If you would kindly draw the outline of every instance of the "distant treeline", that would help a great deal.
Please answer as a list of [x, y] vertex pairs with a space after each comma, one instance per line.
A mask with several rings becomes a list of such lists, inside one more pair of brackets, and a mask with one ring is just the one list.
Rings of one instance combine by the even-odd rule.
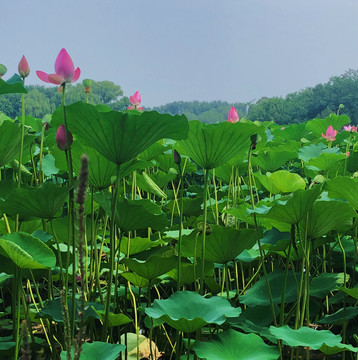
[[[327, 83], [317, 85], [288, 95], [284, 97], [262, 98], [255, 103], [230, 103], [223, 101], [200, 102], [196, 101], [178, 101], [157, 107], [152, 109], [162, 113], [177, 114], [185, 114], [189, 120], [197, 119], [207, 123], [226, 121], [228, 112], [232, 106], [236, 108], [240, 117], [244, 117], [253, 121], [273, 121], [280, 124], [300, 123], [316, 117], [325, 117], [332, 112], [336, 112], [342, 103], [345, 107], [340, 109], [340, 113], [348, 115], [354, 124], [358, 124], [358, 70], [351, 69], [340, 76], [331, 77]], [[56, 87], [28, 86], [29, 91], [26, 97], [26, 113], [35, 117], [41, 118], [45, 115], [51, 113], [60, 105], [61, 95]], [[129, 106], [128, 97], [124, 97], [121, 87], [110, 81], [93, 82], [88, 101], [93, 104], [101, 103], [107, 105], [113, 109], [123, 111]], [[13, 118], [19, 115], [21, 111], [20, 96], [16, 94], [0, 95], [0, 111]], [[67, 86], [66, 103], [70, 104], [76, 101], [85, 100], [84, 85], [80, 84]]]
[[197, 119], [210, 123], [226, 120], [228, 112], [231, 106], [235, 106], [240, 116], [253, 121], [273, 121], [280, 124], [300, 123], [317, 117], [324, 118], [333, 112], [337, 112], [340, 104], [344, 104], [344, 108], [340, 109], [340, 113], [348, 115], [353, 123], [358, 124], [358, 70], [350, 70], [340, 76], [331, 77], [327, 83], [323, 84], [319, 84], [294, 93], [289, 94], [285, 97], [262, 98], [254, 104], [244, 103], [236, 103], [232, 104], [220, 101], [204, 102], [193, 101], [189, 102], [175, 102], [154, 108], [160, 112], [166, 112], [172, 114], [180, 114], [184, 113], [189, 119]]
[[[62, 94], [58, 91], [59, 87], [53, 86], [48, 87], [42, 86], [34, 86], [30, 85], [26, 87], [28, 91], [25, 100], [25, 109], [27, 114], [37, 118], [42, 118], [47, 114], [51, 114], [61, 103]], [[103, 81], [97, 82], [93, 81], [91, 87], [91, 91], [88, 95], [89, 99], [89, 103], [96, 105], [101, 103], [110, 107], [114, 110], [118, 110], [123, 111], [130, 105], [128, 97], [123, 97], [123, 92], [120, 86], [110, 81]], [[21, 95], [17, 94], [8, 94], [4, 95], [0, 95], [0, 111], [12, 118], [20, 115], [21, 111], [21, 103], [20, 101]], [[79, 101], [85, 101], [85, 86], [79, 82], [78, 84], [66, 86], [66, 105]]]

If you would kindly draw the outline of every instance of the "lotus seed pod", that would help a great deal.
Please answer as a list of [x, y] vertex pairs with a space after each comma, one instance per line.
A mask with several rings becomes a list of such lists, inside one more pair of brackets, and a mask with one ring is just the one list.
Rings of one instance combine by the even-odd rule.
[[82, 84], [86, 87], [91, 87], [92, 84], [92, 80], [90, 79], [84, 79], [82, 82]]

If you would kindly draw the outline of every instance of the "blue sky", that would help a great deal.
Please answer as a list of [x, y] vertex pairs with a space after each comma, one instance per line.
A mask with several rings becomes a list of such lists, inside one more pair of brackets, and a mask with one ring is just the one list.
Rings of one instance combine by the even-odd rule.
[[120, 0], [2, 0], [0, 30], [1, 35], [0, 62], [9, 68], [5, 80], [16, 71], [18, 63], [24, 53], [29, 63], [31, 71], [27, 84], [41, 84], [34, 71], [53, 72], [54, 62], [61, 48], [66, 48], [76, 65], [81, 68], [82, 73], [79, 82], [88, 77], [98, 81], [110, 80], [122, 86], [126, 96], [132, 95], [137, 89], [141, 93], [143, 106], [154, 106], [178, 100], [225, 100], [231, 102], [246, 102], [265, 96], [279, 96], [327, 81], [332, 75], [340, 75], [350, 68], [358, 69], [358, 2], [354, 0], [140, 0], [132, 1]]

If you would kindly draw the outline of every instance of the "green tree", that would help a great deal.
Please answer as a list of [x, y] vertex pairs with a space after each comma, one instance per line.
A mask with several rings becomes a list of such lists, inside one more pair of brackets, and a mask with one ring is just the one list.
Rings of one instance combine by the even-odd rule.
[[115, 84], [111, 81], [101, 81], [99, 82], [93, 82], [92, 87], [91, 85], [91, 90], [94, 94], [98, 95], [100, 102], [104, 103], [105, 104], [109, 104], [118, 100], [119, 97], [123, 95], [123, 91], [121, 87], [120, 86]]

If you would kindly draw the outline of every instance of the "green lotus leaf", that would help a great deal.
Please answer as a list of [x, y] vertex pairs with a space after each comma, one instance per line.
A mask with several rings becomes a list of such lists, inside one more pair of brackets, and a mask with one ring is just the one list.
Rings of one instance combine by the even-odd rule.
[[358, 349], [353, 347], [350, 345], [346, 345], [341, 343], [342, 339], [340, 335], [335, 335], [331, 332], [327, 330], [317, 330], [310, 328], [306, 327], [302, 327], [297, 330], [292, 329], [286, 325], [287, 326], [277, 327], [271, 326], [269, 329], [272, 334], [278, 339], [282, 340], [288, 345], [292, 347], [302, 346], [311, 348], [314, 350], [319, 350], [322, 346], [333, 347], [338, 346], [342, 348], [342, 352], [345, 349], [356, 352], [358, 351]]
[[215, 173], [215, 177], [223, 181], [228, 184], [230, 183], [230, 180], [232, 176], [233, 176], [235, 171], [235, 167], [233, 165], [227, 164], [225, 164], [218, 167], [213, 170]]
[[177, 262], [175, 257], [163, 257], [158, 255], [154, 255], [149, 257], [146, 261], [141, 261], [134, 259], [123, 259], [122, 262], [131, 270], [135, 273], [146, 279], [152, 280], [166, 273], [171, 270], [176, 266]]
[[[1, 167], [6, 165], [12, 161], [18, 159], [21, 140], [21, 125], [14, 123], [11, 121], [3, 121], [0, 125], [0, 165]], [[33, 140], [33, 136], [25, 134], [24, 141], [24, 149], [27, 149]]]
[[352, 222], [352, 219], [358, 215], [349, 204], [341, 201], [333, 201], [316, 201], [313, 205], [308, 217], [302, 219], [300, 223], [300, 229], [304, 232], [307, 225], [307, 235], [312, 238], [318, 238], [326, 234], [332, 230], [339, 230], [348, 228]]
[[143, 151], [138, 155], [138, 158], [145, 161], [151, 161], [155, 159], [166, 151], [167, 147], [161, 142], [163, 141], [160, 141], [156, 142]]
[[319, 144], [311, 144], [303, 147], [299, 149], [298, 154], [298, 158], [306, 162], [310, 160], [318, 157], [322, 154], [324, 153], [329, 154], [335, 154], [340, 153], [340, 149], [338, 147], [328, 148], [326, 144], [321, 143], [317, 143]]
[[207, 324], [216, 324], [220, 325], [224, 323], [227, 317], [236, 317], [241, 313], [241, 309], [232, 307], [229, 301], [222, 297], [217, 297], [215, 296], [207, 299], [195, 292], [185, 291], [181, 291], [175, 293], [165, 300], [154, 300], [153, 305], [150, 307], [145, 309], [146, 314], [155, 319], [160, 319], [167, 323], [174, 328], [180, 331], [187, 333], [194, 332]]
[[338, 287], [344, 285], [344, 273], [323, 273], [313, 278], [310, 284], [309, 291], [310, 296], [318, 297], [323, 299], [327, 295], [332, 291], [338, 289]]
[[352, 151], [349, 156], [347, 160], [347, 171], [351, 172], [352, 173], [358, 171], [358, 151]]
[[[78, 102], [66, 107], [66, 115], [69, 129], [78, 139], [82, 143], [95, 149], [103, 156], [116, 164], [122, 164], [131, 160], [157, 141], [164, 138], [169, 138], [175, 140], [186, 139], [189, 128], [187, 118], [184, 116], [161, 114], [155, 111], [135, 112], [126, 112], [124, 113], [115, 111], [105, 112], [100, 112], [92, 105]], [[58, 108], [52, 117], [59, 123], [63, 123], [63, 108]]]
[[[50, 177], [59, 173], [60, 169], [56, 166], [56, 160], [52, 153], [49, 153], [45, 155], [42, 160], [42, 169], [43, 173], [46, 177]], [[67, 166], [66, 164], [66, 168], [67, 170]]]
[[[114, 327], [126, 324], [133, 322], [132, 321], [129, 317], [122, 313], [117, 313], [109, 312], [109, 327]], [[103, 321], [104, 317], [105, 311], [103, 307], [97, 310], [92, 304], [92, 309]]]
[[259, 152], [257, 157], [252, 157], [252, 164], [258, 166], [265, 171], [275, 171], [277, 170], [288, 161], [297, 158], [297, 152], [292, 152], [273, 149], [268, 150]]
[[284, 222], [291, 224], [298, 224], [301, 220], [308, 212], [312, 207], [315, 201], [318, 197], [321, 191], [319, 186], [316, 186], [311, 189], [305, 190], [300, 189], [294, 192], [291, 198], [284, 204], [277, 203], [273, 206], [265, 216], [265, 217], [279, 221]]
[[7, 94], [20, 93], [24, 93], [24, 94], [28, 92], [24, 86], [22, 82], [9, 83], [4, 81], [3, 79], [0, 79], [0, 94]]
[[149, 280], [139, 275], [134, 273], [127, 272], [125, 273], [121, 273], [121, 276], [125, 278], [127, 280], [132, 284], [137, 287], [141, 288], [145, 288], [149, 286]]
[[350, 288], [342, 287], [338, 290], [340, 290], [344, 292], [350, 296], [358, 300], [358, 287]]
[[47, 245], [37, 238], [22, 232], [18, 232], [14, 233], [6, 234], [0, 238], [0, 247], [5, 251], [7, 256], [21, 269], [53, 269], [56, 264], [56, 257], [52, 250]]
[[[112, 344], [104, 342], [96, 341], [92, 343], [85, 342], [82, 346], [81, 356], [81, 360], [110, 360], [117, 359], [121, 352], [125, 350], [126, 346], [121, 344]], [[61, 360], [67, 360], [67, 352], [62, 350], [61, 355]], [[74, 348], [72, 347], [71, 351], [72, 355], [71, 358], [74, 359]]]
[[[150, 227], [156, 230], [162, 230], [167, 226], [168, 222], [166, 214], [161, 211], [160, 207], [151, 201], [146, 199], [138, 200], [128, 200], [124, 198], [118, 198], [117, 203], [115, 217], [116, 225], [123, 231], [131, 231]], [[111, 193], [102, 191], [102, 192], [94, 194], [94, 199], [106, 212], [108, 216], [112, 217], [111, 204]]]
[[[201, 206], [203, 202], [203, 200], [201, 194], [196, 198], [192, 198], [184, 197], [183, 200], [183, 215], [188, 217], [193, 216], [197, 216], [203, 213], [202, 212]], [[171, 213], [173, 212], [174, 215], [179, 215], [179, 206], [177, 202], [174, 201], [176, 200], [171, 200], [165, 207], [168, 212]]]
[[286, 125], [284, 130], [281, 126], [276, 128], [272, 130], [272, 133], [275, 137], [275, 139], [279, 139], [281, 143], [282, 139], [283, 140], [288, 142], [294, 140], [295, 140], [300, 143], [301, 138], [305, 137], [306, 136], [308, 132], [306, 130], [306, 122], [304, 122], [300, 124], [291, 124], [287, 126]]
[[346, 307], [340, 309], [336, 312], [332, 314], [324, 316], [323, 318], [317, 321], [317, 323], [322, 324], [329, 324], [336, 325], [338, 324], [342, 325], [343, 321], [352, 319], [358, 316], [358, 308], [356, 307]]
[[[266, 306], [270, 305], [270, 302], [267, 287], [266, 281], [263, 276], [260, 280], [255, 283], [252, 287], [248, 289], [246, 293], [240, 297], [240, 301], [244, 304], [251, 307], [256, 306]], [[284, 281], [284, 271], [275, 271], [268, 274], [268, 278], [270, 285], [272, 296], [272, 301], [274, 305], [281, 303], [282, 285]], [[296, 275], [291, 271], [289, 271], [288, 274], [285, 295], [285, 302], [289, 303], [297, 299], [297, 288], [296, 279], [298, 275]]]
[[45, 219], [50, 219], [54, 218], [56, 214], [63, 206], [68, 196], [69, 189], [65, 187], [60, 187], [53, 183], [49, 182], [45, 182], [40, 187], [27, 189], [23, 188], [15, 189], [11, 192], [11, 195], [2, 206], [3, 211], [9, 215], [14, 215], [19, 214], [21, 218], [37, 217]]
[[131, 255], [139, 253], [157, 245], [156, 243], [147, 238], [136, 237], [132, 238], [122, 237], [120, 244], [120, 251], [124, 254]]
[[176, 166], [174, 162], [173, 154], [164, 154], [156, 157], [156, 160], [157, 164], [160, 168], [160, 169], [166, 173], [168, 173], [171, 168], [176, 168]]
[[[256, 230], [248, 229], [236, 230], [232, 228], [215, 225], [211, 225], [211, 234], [206, 235], [205, 256], [205, 260], [218, 263], [224, 264], [235, 259], [236, 257], [246, 249], [251, 249], [258, 239], [258, 234]], [[201, 258], [202, 234], [198, 235], [198, 231], [193, 231], [191, 234], [183, 236], [182, 241], [182, 255], [189, 257], [195, 256]]]
[[[181, 266], [181, 283], [187, 285], [191, 284], [197, 280], [198, 279], [201, 272], [201, 263], [195, 263], [195, 272], [194, 269], [194, 264], [182, 261]], [[206, 261], [205, 260], [204, 269], [204, 275], [212, 275], [214, 264], [210, 262]], [[178, 268], [176, 267], [166, 274], [174, 280], [177, 281]]]
[[255, 334], [245, 334], [232, 330], [228, 330], [218, 334], [214, 339], [206, 342], [196, 341], [194, 344], [193, 349], [199, 358], [204, 358], [207, 360], [248, 360], [246, 359], [255, 360], [276, 360], [280, 356], [277, 347], [265, 344], [261, 337]]
[[299, 189], [305, 189], [306, 184], [303, 178], [299, 175], [295, 173], [292, 173], [286, 170], [280, 170], [273, 173], [268, 173], [265, 175], [255, 173], [255, 177], [258, 178], [261, 183], [271, 194], [286, 193], [293, 192]]
[[170, 168], [168, 171], [168, 173], [164, 173], [163, 171], [159, 170], [155, 173], [149, 174], [148, 176], [161, 188], [166, 187], [172, 180], [176, 179], [178, 175], [176, 170], [174, 168]]
[[[212, 232], [206, 236], [206, 244], [205, 259], [217, 263], [224, 264], [235, 259], [240, 254], [245, 250], [251, 249], [254, 246], [258, 239], [258, 234], [256, 230], [243, 229], [241, 230], [236, 230], [232, 228], [213, 225], [211, 226]], [[201, 239], [202, 234], [199, 238]]]
[[325, 184], [325, 190], [327, 190], [330, 198], [341, 199], [348, 201], [355, 210], [358, 210], [358, 178], [350, 178], [342, 176], [339, 176], [331, 180], [328, 180]]
[[309, 160], [305, 165], [307, 167], [314, 167], [324, 171], [336, 171], [342, 161], [346, 159], [348, 157], [344, 154], [340, 153], [337, 154], [333, 153], [322, 153], [322, 154], [315, 158]]
[[160, 198], [166, 199], [168, 197], [152, 179], [147, 173], [143, 172], [142, 174], [137, 174], [136, 176], [137, 186], [148, 193], [154, 194], [158, 196]]
[[[257, 326], [263, 327], [271, 325], [274, 322], [271, 306], [255, 306], [253, 307], [246, 307], [240, 315], [240, 316], [236, 318], [232, 318], [228, 319], [229, 323], [234, 325], [246, 323], [247, 324], [254, 324]], [[275, 306], [275, 311], [276, 317], [280, 312], [280, 308], [277, 306]]]
[[95, 149], [88, 146], [83, 145], [78, 141], [76, 141], [71, 148], [72, 152], [73, 169], [76, 175], [79, 175], [81, 164], [81, 160], [82, 154], [86, 154], [89, 158], [88, 167], [89, 177], [88, 181], [90, 185], [98, 189], [102, 189], [107, 188], [113, 183], [112, 178], [116, 176], [116, 165], [112, 162], [108, 160], [103, 156]]
[[[63, 308], [61, 302], [63, 301], [59, 298], [47, 301], [43, 308], [39, 310], [38, 317], [42, 318], [46, 318], [57, 323], [63, 323], [64, 321]], [[91, 319], [100, 319], [95, 310], [103, 310], [104, 306], [99, 303], [90, 302], [86, 302], [85, 307], [84, 317], [84, 321]], [[75, 300], [75, 307], [76, 321], [79, 321], [78, 314], [81, 305], [80, 300]], [[69, 313], [71, 313], [72, 309], [72, 299], [68, 298], [67, 302]]]
[[339, 131], [343, 126], [350, 123], [350, 118], [346, 115], [342, 115], [330, 114], [329, 116], [324, 119], [320, 119], [316, 118], [307, 122], [306, 126], [306, 130], [310, 131], [318, 138], [322, 138], [322, 133], [326, 135], [327, 127], [332, 126], [335, 130]]
[[242, 152], [248, 151], [251, 142], [250, 138], [252, 135], [260, 133], [261, 137], [266, 137], [262, 134], [262, 129], [251, 123], [233, 123], [224, 122], [217, 124], [213, 124], [207, 125], [199, 121], [195, 120], [189, 122], [190, 128], [188, 138], [177, 143], [176, 148], [180, 154], [184, 154], [190, 157], [196, 163], [203, 168], [209, 170], [224, 164], [237, 155]]

